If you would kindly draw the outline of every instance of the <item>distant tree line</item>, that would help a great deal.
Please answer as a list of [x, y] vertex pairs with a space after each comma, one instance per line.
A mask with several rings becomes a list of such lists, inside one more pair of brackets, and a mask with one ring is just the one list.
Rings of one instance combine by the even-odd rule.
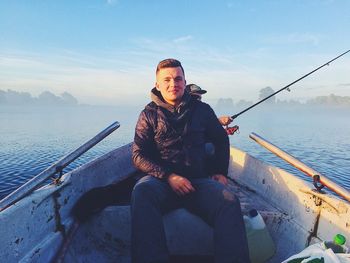
[[8, 89], [7, 91], [0, 90], [0, 105], [28, 105], [51, 106], [75, 106], [79, 104], [76, 98], [67, 92], [62, 93], [58, 96], [48, 91], [44, 91], [37, 97], [33, 97], [30, 93], [26, 92], [19, 92]]
[[348, 96], [338, 96], [334, 94], [330, 94], [329, 96], [319, 96], [315, 98], [310, 100], [307, 102], [308, 104], [317, 105], [322, 105], [341, 106], [350, 106], [350, 97]]
[[[309, 105], [313, 106], [322, 105], [342, 107], [350, 107], [350, 96], [338, 96], [334, 94], [331, 94], [327, 96], [318, 96], [314, 98], [308, 100], [304, 103], [296, 100], [279, 100], [274, 96], [273, 96], [262, 103], [261, 106], [265, 105], [291, 106], [309, 106]], [[251, 106], [258, 101], [254, 101], [240, 100], [236, 103], [230, 98], [220, 98], [217, 103], [216, 108], [243, 108], [241, 109]], [[275, 92], [271, 87], [267, 87], [259, 90], [259, 101], [269, 96]]]

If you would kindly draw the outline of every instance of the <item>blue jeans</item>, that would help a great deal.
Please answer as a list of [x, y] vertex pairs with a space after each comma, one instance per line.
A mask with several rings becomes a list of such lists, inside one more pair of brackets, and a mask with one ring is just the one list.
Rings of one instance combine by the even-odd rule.
[[247, 241], [244, 224], [239, 201], [237, 197], [226, 189], [226, 187], [218, 182], [208, 178], [189, 179], [196, 191], [181, 197], [176, 194], [171, 188], [168, 183], [152, 176], [145, 176], [139, 180], [135, 186], [132, 194], [131, 205], [132, 226], [131, 247], [132, 263], [164, 263], [169, 262], [169, 255], [166, 243], [165, 232], [162, 219], [164, 214], [179, 207], [183, 207], [202, 218], [206, 222], [213, 227], [214, 235], [214, 254], [215, 262], [220, 263], [245, 263], [250, 262]]

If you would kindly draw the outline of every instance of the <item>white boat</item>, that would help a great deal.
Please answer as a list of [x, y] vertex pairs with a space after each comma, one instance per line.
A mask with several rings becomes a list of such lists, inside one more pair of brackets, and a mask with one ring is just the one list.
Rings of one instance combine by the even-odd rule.
[[[71, 210], [81, 196], [93, 188], [124, 182], [138, 174], [131, 162], [131, 143], [112, 151], [62, 176], [57, 184], [48, 184], [32, 192], [24, 187], [15, 193], [16, 198], [8, 197], [0, 201], [0, 262], [130, 262], [130, 213], [128, 204], [109, 206], [79, 225], [72, 216]], [[335, 196], [314, 191], [315, 186], [284, 170], [265, 163], [236, 148], [231, 147], [229, 175], [232, 180], [229, 187], [240, 198], [242, 209], [244, 213], [253, 208], [257, 209], [263, 217], [276, 247], [275, 253], [267, 262], [281, 262], [311, 244], [332, 239], [335, 234], [341, 233], [350, 241], [350, 202]], [[187, 255], [208, 256], [212, 254], [212, 235], [210, 227], [198, 218], [182, 208], [164, 216], [168, 246], [172, 255], [183, 256]], [[54, 167], [49, 167], [48, 172], [57, 171], [57, 166], [62, 167], [62, 161]], [[349, 198], [348, 192], [337, 185], [345, 198]], [[256, 141], [260, 137], [252, 134]], [[188, 224], [181, 224], [185, 219]]]

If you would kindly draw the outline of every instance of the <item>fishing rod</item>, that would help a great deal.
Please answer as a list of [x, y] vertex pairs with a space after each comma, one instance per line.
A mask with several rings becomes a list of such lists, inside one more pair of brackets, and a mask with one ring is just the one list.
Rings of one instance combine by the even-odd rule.
[[327, 65], [348, 53], [350, 50], [347, 51], [329, 61], [310, 72], [306, 74], [298, 79], [289, 84], [275, 92], [263, 99], [254, 104], [240, 112], [230, 117], [232, 120], [236, 118], [240, 115], [251, 109], [261, 103], [275, 95], [282, 91], [286, 89], [286, 90], [290, 91], [289, 88], [289, 87], [303, 79], [317, 71]]

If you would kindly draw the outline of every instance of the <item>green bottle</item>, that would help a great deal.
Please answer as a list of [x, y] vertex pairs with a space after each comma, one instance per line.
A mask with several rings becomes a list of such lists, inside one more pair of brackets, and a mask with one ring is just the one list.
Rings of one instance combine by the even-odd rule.
[[328, 249], [332, 249], [334, 253], [347, 253], [347, 250], [349, 250], [345, 247], [346, 239], [343, 235], [339, 234], [337, 234], [336, 236], [335, 234], [333, 241], [328, 241], [324, 242], [325, 247]]

